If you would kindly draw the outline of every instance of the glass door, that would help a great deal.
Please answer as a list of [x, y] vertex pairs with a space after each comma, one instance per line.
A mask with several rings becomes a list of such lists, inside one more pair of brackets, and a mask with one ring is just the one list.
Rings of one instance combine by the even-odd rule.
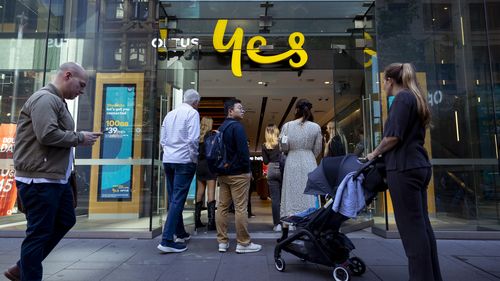
[[[167, 40], [169, 45], [174, 45], [168, 48], [166, 58], [158, 61], [158, 87], [159, 109], [158, 132], [160, 137], [161, 127], [164, 119], [168, 112], [178, 107], [183, 101], [183, 95], [186, 90], [191, 89], [198, 90], [199, 78], [198, 74], [199, 64], [199, 49], [198, 45], [191, 44], [185, 45], [183, 40]], [[155, 162], [158, 172], [156, 180], [157, 184], [156, 196], [154, 196], [156, 202], [154, 202], [157, 207], [158, 220], [155, 220], [160, 227], [165, 222], [167, 211], [167, 199], [165, 175], [162, 163], [163, 153], [160, 143], [158, 141], [158, 149], [157, 158]], [[190, 208], [194, 205], [193, 201], [196, 190], [196, 179], [193, 179], [186, 203], [186, 208]]]

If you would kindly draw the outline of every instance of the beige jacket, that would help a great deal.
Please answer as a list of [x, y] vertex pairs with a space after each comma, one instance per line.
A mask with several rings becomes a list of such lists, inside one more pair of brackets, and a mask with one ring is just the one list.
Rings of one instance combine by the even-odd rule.
[[15, 145], [13, 157], [16, 176], [35, 178], [64, 179], [69, 160], [70, 149], [83, 141], [84, 137], [83, 133], [75, 132], [75, 128], [74, 121], [61, 94], [53, 84], [48, 84], [47, 86], [34, 93], [26, 102], [23, 106], [20, 113], [16, 130]]

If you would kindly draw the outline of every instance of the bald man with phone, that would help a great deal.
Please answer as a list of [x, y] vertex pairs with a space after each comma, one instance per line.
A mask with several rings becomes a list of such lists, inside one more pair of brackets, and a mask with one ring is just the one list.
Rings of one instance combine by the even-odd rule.
[[73, 200], [73, 192], [68, 180], [70, 176], [74, 160], [73, 147], [93, 145], [103, 132], [75, 132], [75, 123], [67, 107], [66, 99], [72, 100], [83, 94], [88, 80], [88, 76], [84, 68], [77, 63], [69, 62], [61, 65], [51, 83], [31, 95], [22, 108], [18, 118], [13, 159], [16, 172], [15, 178], [19, 197], [25, 211], [27, 223], [26, 236], [22, 244], [20, 259], [16, 264], [3, 273], [10, 280], [42, 280], [43, 273], [42, 262], [76, 222]]

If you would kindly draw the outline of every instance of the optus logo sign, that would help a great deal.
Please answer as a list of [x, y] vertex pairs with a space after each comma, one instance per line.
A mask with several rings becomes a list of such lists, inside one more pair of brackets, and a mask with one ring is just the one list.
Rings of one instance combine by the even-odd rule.
[[[171, 38], [167, 40], [171, 40], [176, 42], [176, 47], [179, 48], [186, 48], [191, 45], [198, 45], [199, 43], [199, 39], [197, 38]], [[155, 38], [151, 41], [151, 45], [155, 48], [159, 48], [162, 47], [167, 48], [167, 41], [166, 39]]]
[[[305, 38], [303, 34], [299, 32], [294, 32], [289, 35], [288, 42], [290, 50], [280, 54], [264, 56], [259, 54], [260, 51], [259, 46], [267, 46], [267, 40], [262, 36], [255, 36], [250, 38], [246, 46], [246, 51], [249, 58], [253, 61], [260, 64], [270, 64], [289, 59], [290, 66], [294, 68], [299, 68], [305, 65], [308, 59], [308, 54], [302, 47], [305, 41]], [[228, 52], [232, 50], [232, 55], [231, 66], [233, 75], [237, 77], [242, 77], [241, 60], [242, 48], [244, 35], [244, 31], [241, 27], [236, 28], [230, 40], [225, 45], [224, 40], [224, 37], [228, 21], [227, 19], [222, 19], [217, 22], [213, 35], [213, 46], [216, 51], [222, 53]], [[295, 61], [290, 57], [296, 53], [298, 56], [299, 60]]]

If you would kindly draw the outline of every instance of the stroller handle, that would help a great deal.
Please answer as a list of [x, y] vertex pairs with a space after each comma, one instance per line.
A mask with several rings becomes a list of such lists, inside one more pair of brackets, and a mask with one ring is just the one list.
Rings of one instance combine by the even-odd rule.
[[383, 160], [382, 155], [379, 155], [371, 160], [367, 160], [369, 159], [365, 157], [358, 158], [358, 161], [365, 164], [353, 175], [353, 179], [355, 179], [362, 173], [369, 169], [369, 167], [377, 162]]

